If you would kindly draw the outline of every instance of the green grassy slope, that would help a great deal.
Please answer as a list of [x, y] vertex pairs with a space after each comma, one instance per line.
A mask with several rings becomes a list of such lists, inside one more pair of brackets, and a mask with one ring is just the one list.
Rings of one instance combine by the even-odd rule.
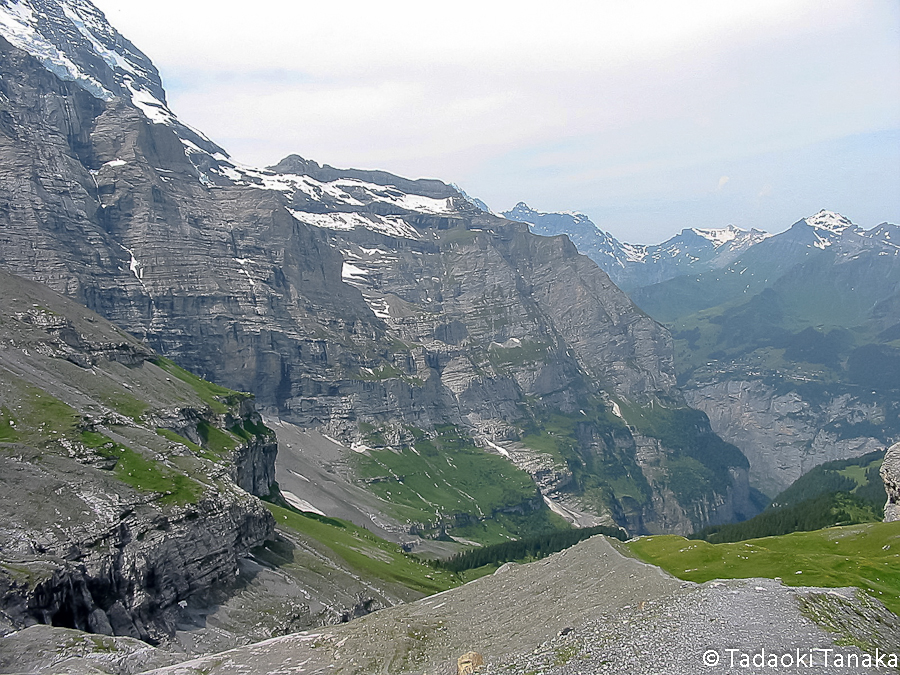
[[798, 479], [794, 483], [773, 499], [765, 511], [747, 521], [709, 527], [691, 535], [690, 539], [702, 539], [713, 543], [734, 542], [761, 537], [787, 534], [792, 532], [815, 530], [836, 525], [844, 525], [882, 521], [886, 495], [879, 471], [884, 455], [883, 451], [877, 451], [857, 458], [827, 462], [816, 467]]
[[883, 602], [892, 612], [900, 614], [900, 522], [863, 524], [756, 539], [734, 543], [712, 544], [671, 535], [640, 538], [626, 544], [628, 550], [645, 561], [657, 565], [678, 578], [700, 583], [715, 579], [779, 578], [788, 586], [818, 586], [830, 588], [855, 586]]
[[[879, 472], [884, 456], [884, 451], [877, 451], [860, 457], [827, 462], [816, 467], [796, 480], [793, 484], [772, 500], [773, 506], [788, 506], [798, 504], [805, 500], [825, 493], [846, 492], [853, 494], [882, 508], [886, 500], [886, 494]], [[883, 514], [877, 519], [882, 520]]]
[[376, 446], [354, 456], [358, 474], [366, 483], [369, 490], [394, 505], [394, 516], [405, 521], [422, 523], [424, 535], [441, 536], [451, 528], [454, 535], [486, 543], [507, 541], [511, 538], [567, 528], [567, 524], [547, 508], [530, 476], [502, 457], [484, 452], [463, 432], [453, 425], [441, 425], [431, 434], [409, 426], [411, 441], [384, 448], [384, 440], [377, 429], [367, 427], [368, 441]]
[[[266, 502], [267, 507], [274, 516], [279, 527], [288, 529], [300, 535], [314, 540], [331, 552], [330, 557], [340, 558], [355, 571], [367, 578], [400, 584], [426, 595], [447, 590], [464, 582], [459, 576], [443, 570], [439, 570], [403, 552], [398, 545], [381, 539], [369, 531], [342, 520], [305, 513]], [[256, 554], [266, 557], [265, 551], [261, 551]]]

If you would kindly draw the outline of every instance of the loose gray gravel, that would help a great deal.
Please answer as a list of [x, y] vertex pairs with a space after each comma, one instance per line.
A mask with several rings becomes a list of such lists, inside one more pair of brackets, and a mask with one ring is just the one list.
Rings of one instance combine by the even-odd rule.
[[[740, 657], [780, 656], [818, 649], [835, 649], [832, 653], [863, 655], [865, 650], [900, 651], [900, 621], [877, 602], [859, 597], [854, 589], [802, 589], [783, 587], [779, 581], [754, 579], [696, 584], [683, 582], [623, 554], [604, 537], [595, 537], [563, 552], [527, 565], [506, 565], [493, 575], [453, 590], [406, 605], [389, 608], [339, 627], [280, 638], [151, 672], [155, 675], [264, 675], [329, 673], [353, 675], [454, 675], [458, 656], [474, 650], [485, 656], [483, 675], [592, 675], [596, 673], [620, 673], [680, 675], [743, 673], [897, 673], [893, 668], [822, 668], [823, 652], [812, 665], [779, 663], [778, 669], [741, 667]], [[706, 665], [703, 659], [708, 652], [718, 655], [718, 664]], [[864, 647], [835, 645], [840, 641], [856, 643]], [[731, 667], [729, 649], [734, 649], [735, 665]], [[828, 632], [820, 623], [826, 623], [838, 632]]]
[[[483, 675], [590, 675], [606, 673], [631, 673], [670, 675], [761, 673], [896, 673], [898, 669], [888, 668], [834, 666], [838, 660], [854, 653], [861, 661], [865, 653], [875, 654], [876, 650], [900, 653], [900, 621], [877, 604], [858, 599], [856, 589], [787, 589], [777, 581], [755, 579], [706, 583], [702, 586], [688, 585], [671, 597], [630, 608], [624, 612], [602, 615], [548, 641], [535, 650], [490, 664]], [[856, 616], [860, 635], [854, 639], [849, 629], [839, 634], [829, 632], [799, 611], [801, 598], [815, 606], [823, 604], [846, 611], [850, 618]], [[865, 650], [853, 645], [836, 646], [835, 641], [847, 643], [850, 639], [863, 644]], [[777, 667], [772, 667], [772, 658], [777, 659]], [[828, 668], [824, 660], [828, 648]]]

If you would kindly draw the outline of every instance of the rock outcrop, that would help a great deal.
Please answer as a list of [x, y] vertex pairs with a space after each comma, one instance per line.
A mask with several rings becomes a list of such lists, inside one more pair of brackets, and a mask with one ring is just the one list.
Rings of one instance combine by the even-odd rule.
[[886, 489], [887, 499], [884, 510], [885, 514], [884, 522], [900, 521], [900, 442], [890, 447], [886, 452], [880, 473]]
[[274, 476], [275, 438], [261, 423], [248, 395], [217, 388], [182, 371], [97, 315], [40, 285], [0, 271], [0, 495], [0, 632], [40, 623], [102, 634], [153, 640], [173, 634], [179, 603], [235, 578], [240, 557], [273, 535], [273, 517], [250, 492], [267, 496]]
[[719, 382], [691, 383], [683, 389], [689, 405], [707, 413], [713, 428], [720, 436], [741, 449], [750, 461], [749, 483], [772, 498], [814, 467], [828, 461], [860, 456], [879, 449], [885, 445], [877, 426], [885, 418], [885, 403], [875, 401], [868, 402], [856, 394], [838, 391], [818, 398], [792, 388], [780, 389], [762, 380], [727, 379]]
[[[165, 617], [180, 601], [235, 577], [239, 556], [272, 535], [272, 517], [259, 503], [235, 487], [209, 491], [196, 504], [163, 509], [138, 495], [131, 495], [119, 485], [99, 481], [93, 471], [74, 462], [41, 460], [20, 446], [6, 447], [2, 463], [4, 491], [21, 496], [5, 502], [0, 542], [3, 552], [0, 573], [0, 608], [8, 628], [39, 623], [96, 633], [150, 640], [174, 633], [175, 626]], [[72, 484], [80, 486], [73, 494], [67, 494]], [[58, 495], [47, 505], [46, 494]]]

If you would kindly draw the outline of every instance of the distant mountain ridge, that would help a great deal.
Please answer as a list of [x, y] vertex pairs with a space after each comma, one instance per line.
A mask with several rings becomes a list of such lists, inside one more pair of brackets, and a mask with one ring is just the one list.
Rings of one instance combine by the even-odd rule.
[[789, 229], [775, 235], [729, 227], [715, 230], [690, 229], [656, 247], [636, 247], [621, 243], [597, 228], [586, 216], [574, 214], [541, 214], [521, 204], [505, 215], [529, 223], [533, 232], [546, 235], [567, 234], [627, 289], [634, 302], [655, 319], [670, 326], [676, 341], [676, 370], [689, 402], [708, 413], [716, 432], [739, 447], [751, 460], [751, 484], [772, 496], [821, 462], [859, 456], [894, 442], [900, 435], [900, 315], [900, 227], [885, 222], [866, 231], [844, 216], [826, 209], [794, 223]]
[[[789, 229], [759, 241], [727, 263], [698, 273], [684, 275], [632, 290], [631, 298], [653, 317], [664, 322], [721, 304], [752, 296], [800, 265], [851, 263], [861, 255], [893, 258], [900, 250], [900, 227], [885, 222], [867, 231], [851, 222], [848, 218], [830, 211], [823, 210], [793, 224]], [[886, 288], [883, 295], [888, 296], [893, 292]], [[851, 282], [846, 288], [856, 288]], [[872, 290], [883, 284], [877, 282]], [[857, 302], [861, 311], [864, 306]]]
[[683, 274], [694, 273], [721, 267], [734, 260], [746, 250], [772, 235], [759, 230], [743, 230], [732, 225], [717, 229], [688, 228], [664, 242], [656, 245], [632, 244], [620, 241], [598, 227], [585, 214], [569, 213], [544, 213], [533, 210], [522, 201], [512, 209], [501, 214], [510, 219], [528, 223], [532, 232], [543, 236], [568, 235], [580, 252], [593, 259], [611, 278], [617, 285], [627, 291], [654, 283], [658, 283]]
[[[540, 213], [520, 201], [512, 210], [503, 213], [504, 217], [527, 223], [531, 232], [544, 236], [567, 235], [582, 253], [592, 258], [643, 309], [663, 323], [727, 302], [749, 297], [777, 281], [783, 274], [827, 251], [835, 264], [856, 260], [860, 255], [895, 256], [900, 249], [900, 226], [884, 222], [866, 231], [841, 214], [824, 209], [795, 223], [785, 231], [774, 235], [756, 229], [744, 230], [731, 225], [717, 229], [689, 228], [658, 245], [639, 245], [622, 242], [596, 226], [587, 215], [570, 212]], [[890, 327], [890, 308], [881, 306], [885, 329]]]

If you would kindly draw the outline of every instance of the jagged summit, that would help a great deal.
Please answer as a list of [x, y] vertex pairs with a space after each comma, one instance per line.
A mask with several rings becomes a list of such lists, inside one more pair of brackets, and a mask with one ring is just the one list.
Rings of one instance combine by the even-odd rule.
[[448, 185], [458, 192], [460, 196], [470, 204], [480, 210], [486, 213], [492, 214], [494, 213], [484, 201], [476, 197], [470, 195], [455, 183], [451, 183]]
[[772, 235], [757, 229], [744, 230], [733, 225], [716, 229], [687, 228], [668, 240], [656, 245], [649, 245], [621, 242], [609, 233], [602, 230], [585, 214], [573, 212], [543, 213], [530, 208], [522, 201], [511, 210], [503, 213], [504, 217], [528, 223], [534, 233], [549, 236], [567, 234], [580, 251], [590, 257], [607, 272], [615, 283], [627, 291], [642, 286], [663, 281], [682, 274], [701, 271], [728, 264], [748, 248]]
[[717, 248], [724, 245], [737, 240], [746, 239], [750, 241], [752, 245], [773, 235], [757, 229], [745, 230], [730, 224], [727, 227], [711, 229], [691, 228], [691, 231], [708, 240]]
[[[185, 147], [188, 156], [198, 153], [224, 160], [229, 155], [201, 133], [180, 122], [168, 107], [159, 72], [149, 58], [110, 25], [102, 12], [87, 0], [0, 0], [0, 35], [11, 44], [35, 57], [44, 67], [62, 80], [73, 82], [96, 98], [107, 102], [117, 98], [129, 100], [150, 122], [172, 126]], [[202, 162], [193, 162], [202, 165], [211, 161], [204, 157]]]
[[856, 227], [849, 219], [842, 215], [835, 212], [823, 209], [815, 214], [804, 219], [803, 222], [814, 228], [837, 234], [841, 234], [847, 229]]
[[[240, 186], [293, 194], [291, 215], [310, 226], [334, 230], [367, 229], [385, 234], [419, 240], [420, 236], [414, 227], [398, 221], [398, 215], [417, 211], [435, 215], [454, 215], [473, 208], [491, 212], [481, 201], [473, 200], [454, 187], [435, 179], [410, 180], [379, 170], [340, 169], [292, 154], [269, 168], [250, 167], [231, 160], [227, 152], [198, 131], [181, 122], [168, 107], [160, 76], [150, 59], [111, 26], [102, 12], [86, 0], [0, 0], [0, 36], [37, 59], [42, 66], [63, 80], [72, 82], [103, 102], [124, 99], [138, 109], [150, 123], [172, 128], [183, 146], [182, 152], [195, 169], [195, 176], [206, 189]], [[367, 214], [351, 214], [347, 212], [375, 204]], [[116, 168], [124, 166], [124, 159], [117, 158], [107, 165]]]
[[[84, 0], [1, 0], [0, 5], [0, 34], [12, 44], [36, 57], [46, 68], [62, 79], [74, 82], [96, 97], [107, 101], [116, 96], [142, 97], [147, 105], [165, 110], [166, 100], [158, 71], [147, 56], [110, 26], [103, 13], [92, 4]], [[151, 114], [165, 114], [160, 111]]]
[[550, 216], [564, 216], [572, 219], [575, 224], [587, 223], [591, 226], [602, 232], [590, 219], [587, 215], [576, 211], [554, 212], [541, 212], [531, 208], [526, 202], [520, 201], [510, 210], [502, 213], [505, 217], [522, 222], [527, 222], [533, 224], [532, 220]]

